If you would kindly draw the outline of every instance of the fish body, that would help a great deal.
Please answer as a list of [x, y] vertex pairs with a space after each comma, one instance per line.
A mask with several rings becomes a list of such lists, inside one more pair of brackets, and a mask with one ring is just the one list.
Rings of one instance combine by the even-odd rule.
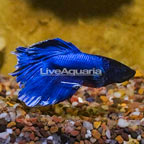
[[20, 83], [21, 90], [18, 96], [19, 100], [23, 101], [26, 105], [30, 107], [39, 106], [44, 106], [54, 104], [62, 101], [71, 97], [82, 85], [86, 86], [90, 86], [95, 88], [105, 86], [112, 83], [122, 82], [127, 80], [134, 76], [135, 71], [123, 64], [115, 60], [105, 57], [97, 55], [93, 55], [81, 52], [78, 48], [71, 43], [62, 40], [58, 38], [54, 39], [41, 42], [35, 44], [27, 48], [22, 47], [18, 47], [14, 53], [17, 55], [18, 63], [16, 66], [16, 71], [11, 74], [12, 76], [16, 76], [16, 80]]

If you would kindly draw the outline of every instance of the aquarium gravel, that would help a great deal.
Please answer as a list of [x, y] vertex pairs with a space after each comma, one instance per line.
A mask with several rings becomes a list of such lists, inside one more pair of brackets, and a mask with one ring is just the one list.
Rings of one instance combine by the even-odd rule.
[[144, 75], [138, 71], [137, 72], [136, 76], [132, 79], [123, 83], [117, 84], [108, 85], [107, 87], [97, 88], [93, 88], [83, 87], [73, 96], [68, 100], [62, 102], [53, 106], [41, 107], [30, 108], [25, 105], [17, 99], [19, 89], [15, 79], [10, 78], [0, 75], [0, 144], [144, 144]]

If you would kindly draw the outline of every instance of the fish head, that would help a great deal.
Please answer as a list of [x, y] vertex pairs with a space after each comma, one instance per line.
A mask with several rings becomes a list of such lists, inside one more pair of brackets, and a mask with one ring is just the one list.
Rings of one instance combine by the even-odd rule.
[[136, 72], [132, 69], [124, 64], [121, 63], [115, 60], [108, 58], [100, 56], [98, 57], [102, 59], [101, 60], [99, 67], [98, 66], [99, 73], [96, 73], [98, 74], [92, 76], [92, 80], [91, 82], [94, 88], [95, 87], [100, 87], [105, 86], [109, 84], [116, 83], [121, 83], [128, 80], [134, 76]]
[[110, 84], [113, 83], [120, 83], [128, 80], [134, 76], [136, 72], [134, 72], [136, 71], [132, 69], [124, 64], [121, 63], [115, 60], [108, 58], [104, 58], [103, 63], [103, 69], [104, 69], [103, 73], [103, 77], [104, 85]]

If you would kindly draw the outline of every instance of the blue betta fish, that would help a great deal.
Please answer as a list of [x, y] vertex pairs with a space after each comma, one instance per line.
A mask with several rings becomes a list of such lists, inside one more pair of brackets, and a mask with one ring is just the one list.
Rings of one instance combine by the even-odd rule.
[[34, 44], [28, 48], [22, 47], [18, 47], [14, 53], [17, 57], [18, 61], [16, 67], [16, 71], [10, 74], [13, 76], [16, 76], [16, 80], [20, 83], [20, 87], [21, 89], [18, 96], [18, 99], [24, 102], [27, 106], [31, 107], [38, 106], [44, 106], [58, 103], [67, 99], [71, 97], [82, 85], [96, 88], [99, 87], [105, 86], [109, 84], [116, 83], [120, 83], [129, 79], [135, 75], [135, 71], [123, 64], [115, 60], [106, 57], [84, 53], [82, 52], [75, 46], [72, 43], [64, 41], [61, 39], [57, 38], [55, 39], [47, 40]]

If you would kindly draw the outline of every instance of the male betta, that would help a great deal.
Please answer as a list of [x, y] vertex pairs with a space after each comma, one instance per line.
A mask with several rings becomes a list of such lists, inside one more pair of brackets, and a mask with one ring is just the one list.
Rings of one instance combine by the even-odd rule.
[[[16, 76], [16, 80], [20, 83], [20, 87], [21, 89], [18, 96], [18, 99], [24, 102], [27, 106], [31, 107], [38, 106], [44, 106], [48, 105], [55, 104], [71, 97], [82, 85], [87, 86], [93, 87], [95, 88], [105, 86], [109, 84], [116, 83], [120, 83], [129, 79], [135, 75], [135, 71], [123, 64], [115, 60], [106, 57], [84, 53], [82, 52], [75, 46], [72, 43], [64, 41], [58, 38], [44, 41], [34, 44], [28, 48], [22, 47], [18, 47], [14, 53], [17, 57], [18, 61], [16, 67], [16, 71], [10, 74], [13, 76]], [[70, 71], [77, 70], [77, 73], [67, 74], [69, 73], [59, 73], [64, 69]], [[82, 70], [87, 71], [92, 71], [89, 73], [82, 73], [81, 75]], [[92, 69], [93, 70], [98, 70], [97, 73], [93, 73]]]

